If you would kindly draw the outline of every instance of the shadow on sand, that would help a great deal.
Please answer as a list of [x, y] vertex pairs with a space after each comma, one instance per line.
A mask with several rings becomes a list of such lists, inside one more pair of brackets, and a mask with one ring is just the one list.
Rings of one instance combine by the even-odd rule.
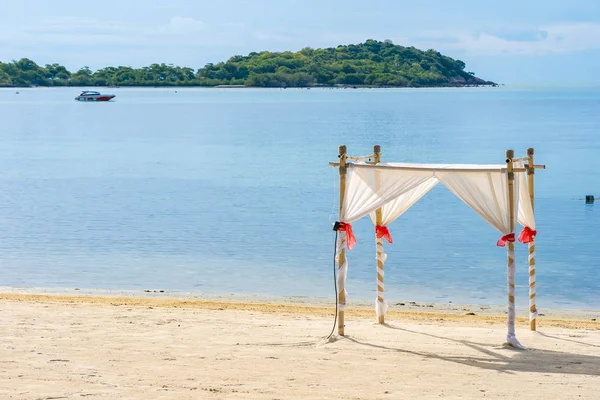
[[[481, 356], [445, 356], [434, 353], [424, 352], [373, 344], [347, 336], [345, 339], [360, 345], [420, 356], [425, 358], [436, 359], [483, 369], [492, 370], [505, 373], [528, 372], [591, 375], [600, 377], [600, 355], [588, 355], [530, 348], [526, 350], [518, 350], [511, 347], [492, 345], [485, 343], [479, 343], [430, 334], [397, 327], [384, 323], [385, 327], [410, 333], [453, 342], [477, 351]], [[563, 339], [545, 334], [540, 334], [545, 337], [558, 340], [568, 340], [585, 346], [598, 347], [597, 345], [567, 339]], [[511, 355], [501, 354], [507, 351], [511, 351]], [[503, 350], [502, 353], [496, 350]]]

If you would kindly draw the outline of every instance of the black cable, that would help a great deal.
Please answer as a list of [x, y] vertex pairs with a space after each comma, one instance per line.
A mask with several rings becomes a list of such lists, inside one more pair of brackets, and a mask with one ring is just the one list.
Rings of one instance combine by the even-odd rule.
[[327, 336], [327, 339], [330, 339], [334, 332], [337, 324], [338, 310], [338, 293], [336, 272], [336, 262], [335, 257], [337, 253], [337, 246], [338, 232], [336, 228], [336, 230], [334, 247], [333, 264], [333, 275], [334, 279], [335, 299], [336, 309], [335, 313], [334, 322], [331, 333]]

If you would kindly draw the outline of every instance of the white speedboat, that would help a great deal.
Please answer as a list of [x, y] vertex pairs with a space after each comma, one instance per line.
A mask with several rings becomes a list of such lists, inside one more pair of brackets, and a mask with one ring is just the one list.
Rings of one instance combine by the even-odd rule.
[[111, 94], [102, 94], [96, 91], [82, 91], [81, 94], [76, 97], [75, 100], [82, 101], [108, 101], [115, 97], [115, 95]]

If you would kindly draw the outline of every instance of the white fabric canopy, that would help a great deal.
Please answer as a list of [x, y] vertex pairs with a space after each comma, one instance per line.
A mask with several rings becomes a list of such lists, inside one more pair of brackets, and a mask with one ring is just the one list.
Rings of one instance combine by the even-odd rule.
[[[507, 169], [505, 164], [483, 165], [383, 163], [376, 165], [361, 163], [348, 163], [345, 194], [340, 215], [341, 222], [351, 223], [369, 214], [374, 222], [374, 213], [378, 208], [382, 208], [382, 225], [387, 225], [404, 213], [439, 182], [443, 184], [466, 204], [503, 235], [514, 234], [514, 229], [511, 225]], [[514, 249], [511, 244], [507, 249], [509, 262], [508, 269], [508, 284], [509, 296], [507, 341], [515, 347], [522, 348], [515, 336], [514, 323], [515, 318], [514, 289], [515, 263]], [[520, 203], [526, 204], [525, 200], [520, 198], [519, 192], [527, 194], [526, 190], [520, 190], [524, 180], [519, 173], [515, 173], [513, 199], [514, 215], [528, 224], [533, 220], [533, 211], [531, 206], [520, 214]], [[338, 282], [340, 289], [345, 291], [345, 279], [348, 265], [346, 260], [340, 267], [340, 275]], [[385, 314], [387, 303], [380, 301], [376, 301], [377, 315]], [[378, 248], [378, 256], [384, 262], [386, 255]], [[340, 238], [340, 246], [345, 241]]]
[[[532, 230], [536, 230], [536, 226], [533, 208], [529, 194], [526, 172], [519, 172], [514, 174], [519, 177], [519, 196], [518, 221], [523, 227], [528, 227]], [[514, 162], [515, 168], [524, 168], [524, 162], [520, 160]]]
[[[376, 210], [376, 209], [419, 186], [432, 177], [431, 171], [411, 171], [411, 174], [406, 173], [402, 174], [394, 170], [386, 170], [379, 168], [380, 164], [376, 167], [365, 164], [348, 164], [348, 171], [346, 183], [346, 192], [344, 198], [344, 204], [341, 211], [341, 222], [351, 223]], [[362, 168], [358, 166], [365, 166], [368, 168]]]
[[[381, 225], [386, 226], [398, 218], [411, 207], [438, 183], [438, 179], [432, 176], [427, 179], [413, 188], [395, 198], [381, 207], [381, 212], [382, 216]], [[379, 300], [384, 298], [384, 282], [377, 280], [378, 287], [377, 298], [375, 301], [376, 317], [385, 316], [388, 308], [388, 303], [384, 300]], [[379, 277], [384, 278], [384, 273], [383, 266], [387, 257], [383, 249], [383, 242], [382, 238], [376, 238], [376, 259], [378, 263], [378, 267], [377, 272]], [[369, 214], [374, 225], [376, 225], [376, 213], [374, 211]], [[377, 171], [375, 178], [377, 184], [380, 175]], [[383, 267], [379, 267], [379, 262]]]
[[[381, 207], [382, 213], [382, 217], [381, 226], [387, 226], [392, 222], [398, 218], [434, 187], [436, 186], [439, 181], [436, 177], [432, 176], [427, 179], [413, 188], [395, 198]], [[375, 218], [375, 213], [374, 211], [369, 214], [374, 225], [376, 223]]]
[[[509, 204], [506, 167], [504, 164], [494, 165], [428, 164], [384, 163], [373, 165], [361, 163], [349, 163], [344, 201], [341, 212], [341, 221], [350, 223], [382, 207], [383, 225], [387, 225], [402, 214], [440, 181], [459, 198], [473, 209], [489, 223], [504, 235], [511, 233], [509, 217]], [[518, 199], [519, 185], [515, 184], [515, 199]], [[519, 202], [515, 201], [515, 215], [517, 215]]]
[[[508, 177], [505, 169], [496, 171], [473, 171], [468, 173], [448, 171], [441, 171], [437, 173], [439, 180], [460, 199], [477, 213], [491, 225], [504, 235], [515, 232], [510, 227], [510, 217], [508, 187]], [[517, 200], [514, 203], [516, 216], [518, 204]], [[517, 192], [518, 185], [515, 185], [515, 192]], [[519, 197], [515, 193], [514, 200]]]

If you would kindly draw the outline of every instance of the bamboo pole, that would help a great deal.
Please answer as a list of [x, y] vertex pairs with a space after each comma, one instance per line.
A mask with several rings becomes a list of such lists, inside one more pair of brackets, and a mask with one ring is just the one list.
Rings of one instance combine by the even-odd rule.
[[[383, 238], [378, 238], [376, 235], [376, 249], [377, 271], [377, 303], [376, 307], [379, 307], [378, 303], [384, 303], [384, 261]], [[381, 149], [380, 145], [374, 145], [374, 165], [378, 164], [381, 159]], [[375, 213], [376, 217], [376, 226], [382, 225], [382, 209], [378, 208]], [[378, 320], [379, 324], [384, 324], [385, 320], [385, 315], [379, 315]], [[376, 184], [378, 184], [379, 177], [376, 175]]]
[[[380, 165], [376, 168], [381, 170], [389, 169], [393, 170], [414, 171], [435, 171], [439, 169], [439, 166], [428, 167], [418, 166], [409, 166], [401, 165], [403, 166], [391, 165]], [[489, 167], [473, 169], [474, 168], [454, 168], [454, 167], [450, 169], [454, 172], [472, 172], [475, 170], [479, 172], [497, 172], [500, 170], [495, 167]], [[363, 164], [357, 164], [353, 165], [353, 168], [364, 168], [371, 169], [373, 162], [366, 162]], [[517, 168], [513, 167], [513, 172], [525, 172], [528, 170], [525, 168]], [[334, 163], [330, 162], [329, 164], [334, 167], [339, 165], [338, 163]], [[535, 166], [535, 168], [545, 168], [545, 166]], [[503, 172], [506, 172], [506, 169], [499, 169]]]
[[[530, 331], [536, 331], [537, 308], [536, 305], [536, 279], [535, 256], [535, 236], [532, 241], [528, 245], [529, 283], [529, 311]], [[528, 182], [528, 188], [532, 209], [534, 212], [534, 174], [535, 170], [534, 163], [534, 148], [527, 148], [528, 164], [527, 168]]]
[[[508, 267], [507, 271], [508, 295], [508, 337], [515, 336], [515, 277], [516, 273], [515, 268], [515, 263], [514, 242], [509, 241], [507, 245], [507, 261]], [[506, 157], [508, 180], [509, 212], [510, 221], [509, 225], [511, 233], [514, 232], [515, 226], [514, 199], [514, 177], [513, 166], [514, 150], [506, 150]]]
[[[347, 168], [346, 164], [347, 156], [347, 149], [345, 145], [340, 145], [338, 149], [340, 185], [340, 221], [341, 219], [345, 193]], [[338, 293], [338, 304], [341, 306], [338, 310], [338, 334], [342, 336], [344, 335], [344, 307], [346, 303], [346, 298], [345, 283], [344, 286]], [[346, 240], [342, 240], [338, 245], [340, 246], [338, 260], [338, 274], [343, 268], [346, 262], [345, 251]]]

